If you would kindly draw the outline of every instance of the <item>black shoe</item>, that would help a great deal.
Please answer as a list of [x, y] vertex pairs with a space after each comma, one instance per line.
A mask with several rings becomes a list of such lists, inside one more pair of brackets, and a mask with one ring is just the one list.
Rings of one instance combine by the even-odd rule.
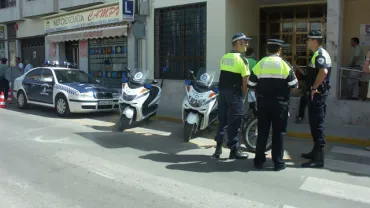
[[222, 145], [217, 145], [216, 147], [215, 154], [214, 152], [213, 157], [218, 158], [220, 158], [220, 156], [222, 153]]
[[230, 152], [229, 159], [248, 159], [248, 155], [249, 157], [248, 153], [244, 152], [243, 152], [238, 148], [234, 149], [233, 148]]
[[308, 159], [312, 160], [314, 156], [314, 152], [317, 147], [318, 149], [318, 145], [316, 144], [314, 144], [314, 147], [312, 149], [309, 153], [303, 153], [301, 154], [301, 158]]
[[274, 171], [280, 171], [285, 169], [286, 167], [285, 163], [282, 164], [274, 165]]
[[313, 159], [308, 162], [302, 164], [301, 166], [305, 168], [320, 168], [324, 167], [324, 153], [323, 149], [319, 149], [315, 151], [314, 151], [313, 155]]
[[301, 158], [308, 159], [312, 160], [313, 158], [313, 151], [312, 151], [308, 153], [303, 153], [301, 154]]

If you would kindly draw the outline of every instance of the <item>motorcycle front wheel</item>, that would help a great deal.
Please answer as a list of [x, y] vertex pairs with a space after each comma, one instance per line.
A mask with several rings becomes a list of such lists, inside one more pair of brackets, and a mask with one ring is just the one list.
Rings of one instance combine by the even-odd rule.
[[184, 141], [187, 142], [188, 142], [193, 138], [196, 131], [197, 125], [195, 124], [190, 124], [186, 122], [185, 121], [184, 128]]
[[[242, 134], [243, 134], [243, 138], [248, 151], [254, 153], [256, 152], [256, 148], [258, 132], [257, 123], [258, 125], [258, 119], [256, 118], [248, 120], [245, 124], [244, 123]], [[266, 148], [266, 152], [271, 150], [272, 148], [272, 129], [270, 129], [270, 133], [267, 141]]]
[[121, 116], [118, 121], [116, 125], [116, 128], [118, 132], [121, 132], [126, 129], [129, 128], [130, 124], [132, 119], [127, 118], [127, 116], [125, 115], [121, 115]]

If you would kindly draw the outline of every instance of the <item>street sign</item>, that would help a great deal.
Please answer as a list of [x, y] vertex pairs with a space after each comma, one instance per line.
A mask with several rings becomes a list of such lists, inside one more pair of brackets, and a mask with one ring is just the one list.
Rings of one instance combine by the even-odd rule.
[[134, 0], [123, 0], [119, 1], [121, 2], [122, 15], [123, 21], [134, 21], [134, 14], [135, 4]]

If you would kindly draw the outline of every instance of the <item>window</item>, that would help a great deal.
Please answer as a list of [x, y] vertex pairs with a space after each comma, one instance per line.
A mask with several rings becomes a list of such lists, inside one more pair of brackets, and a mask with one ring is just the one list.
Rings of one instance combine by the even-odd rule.
[[42, 71], [42, 69], [36, 69], [32, 71], [27, 74], [25, 78], [28, 81], [38, 81], [40, 80], [40, 76]]
[[115, 78], [120, 79], [125, 76], [126, 72], [127, 62], [127, 37], [123, 36], [123, 37], [101, 39], [89, 40], [89, 68], [89, 73], [92, 77], [99, 78]]
[[[193, 70], [196, 72], [200, 68], [206, 68], [206, 62], [206, 3], [201, 3], [197, 4], [193, 4], [167, 8], [157, 9], [155, 11], [155, 77], [158, 78], [183, 79], [188, 77], [187, 70]], [[163, 74], [163, 68], [167, 68], [166, 74]]]
[[43, 69], [43, 72], [40, 79], [41, 82], [52, 82], [54, 79], [52, 71], [49, 69]]
[[0, 0], [0, 9], [4, 8], [15, 7], [16, 5], [16, 0]]

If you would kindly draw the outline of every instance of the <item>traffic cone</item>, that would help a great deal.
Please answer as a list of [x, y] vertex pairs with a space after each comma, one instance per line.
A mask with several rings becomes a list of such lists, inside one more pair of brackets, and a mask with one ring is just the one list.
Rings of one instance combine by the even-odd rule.
[[8, 93], [7, 103], [12, 104], [12, 94], [10, 89], [9, 88]]
[[3, 91], [2, 90], [0, 93], [0, 108], [6, 108], [6, 104], [4, 98], [5, 100], [4, 95]]

